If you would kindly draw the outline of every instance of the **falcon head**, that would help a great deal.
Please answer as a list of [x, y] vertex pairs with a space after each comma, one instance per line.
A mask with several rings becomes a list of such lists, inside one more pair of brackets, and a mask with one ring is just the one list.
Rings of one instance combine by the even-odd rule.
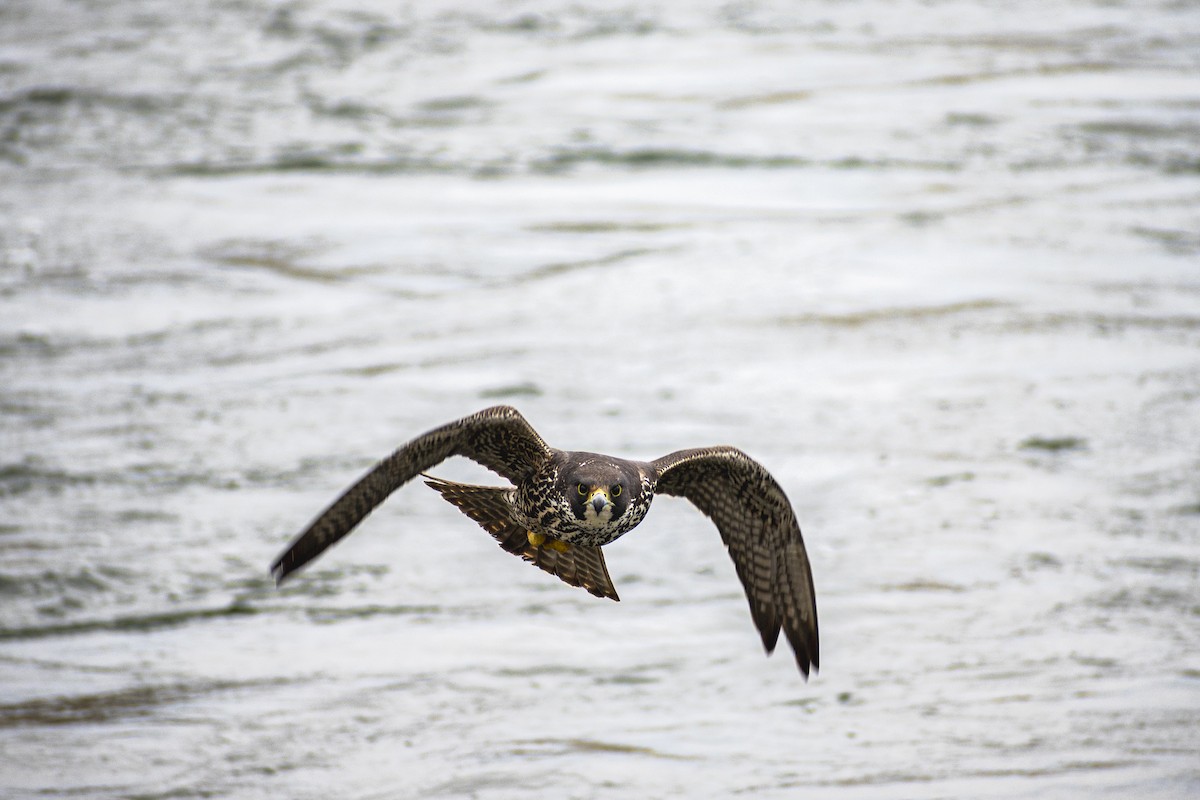
[[604, 529], [617, 526], [633, 500], [642, 492], [641, 476], [631, 464], [589, 454], [581, 454], [579, 459], [560, 472], [559, 487], [578, 525], [583, 528]]

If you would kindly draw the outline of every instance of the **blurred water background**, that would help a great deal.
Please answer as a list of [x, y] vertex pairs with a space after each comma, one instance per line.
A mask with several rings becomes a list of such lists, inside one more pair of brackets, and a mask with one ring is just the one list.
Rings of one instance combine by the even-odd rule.
[[[1184, 798], [1200, 792], [1200, 5], [1165, 1], [665, 3], [500, 2], [4, 0], [0, 17], [0, 794], [7, 798], [837, 797]], [[516, 404], [553, 445], [644, 458], [700, 444], [735, 443], [767, 464], [793, 498], [813, 562], [821, 618], [822, 672], [805, 684], [786, 653], [765, 659], [716, 529], [682, 500], [659, 499], [644, 525], [607, 551], [622, 603], [600, 601], [521, 563], [422, 485], [409, 486], [295, 582], [274, 590], [266, 566], [291, 536], [370, 464], [416, 433], [498, 401]], [[497, 480], [466, 463], [436, 471], [449, 478]]]

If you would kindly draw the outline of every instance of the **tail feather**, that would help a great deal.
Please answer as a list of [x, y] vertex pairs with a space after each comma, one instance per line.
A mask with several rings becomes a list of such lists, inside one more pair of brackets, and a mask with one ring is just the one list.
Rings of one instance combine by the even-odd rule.
[[514, 490], [507, 488], [469, 485], [444, 480], [425, 475], [427, 485], [439, 492], [443, 497], [493, 536], [504, 550], [518, 556], [571, 585], [583, 588], [595, 596], [619, 600], [599, 547], [571, 545], [565, 553], [549, 547], [536, 547], [529, 542], [527, 529], [514, 516], [508, 496]]

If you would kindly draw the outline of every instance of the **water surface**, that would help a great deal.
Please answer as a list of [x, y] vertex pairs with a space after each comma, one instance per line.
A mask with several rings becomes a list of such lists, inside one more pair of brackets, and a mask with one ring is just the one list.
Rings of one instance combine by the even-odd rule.
[[[554, 3], [80, 3], [18, 1], [0, 7], [0, 782], [5, 797], [889, 797], [1189, 797], [1200, 791], [1200, 412], [1200, 11], [1183, 2], [664, 4], [644, 8]], [[607, 557], [623, 602], [602, 602], [518, 562], [424, 486], [407, 487], [348, 539], [278, 592], [266, 566], [293, 534], [370, 464], [418, 432], [496, 402], [516, 404], [553, 445], [646, 458], [701, 444], [733, 443], [763, 461], [792, 496], [812, 558], [821, 618], [822, 671], [805, 684], [785, 653], [766, 660], [716, 530], [685, 502], [665, 498]], [[487, 477], [470, 464], [447, 463], [438, 474], [469, 481]]]

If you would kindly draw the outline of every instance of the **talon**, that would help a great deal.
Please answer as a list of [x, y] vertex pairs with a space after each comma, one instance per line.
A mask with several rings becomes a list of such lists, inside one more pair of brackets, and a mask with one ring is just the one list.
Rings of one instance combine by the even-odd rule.
[[561, 553], [568, 552], [570, 545], [566, 542], [561, 540], [550, 538], [543, 534], [527, 531], [527, 537], [531, 546], [538, 548], [545, 546]]

